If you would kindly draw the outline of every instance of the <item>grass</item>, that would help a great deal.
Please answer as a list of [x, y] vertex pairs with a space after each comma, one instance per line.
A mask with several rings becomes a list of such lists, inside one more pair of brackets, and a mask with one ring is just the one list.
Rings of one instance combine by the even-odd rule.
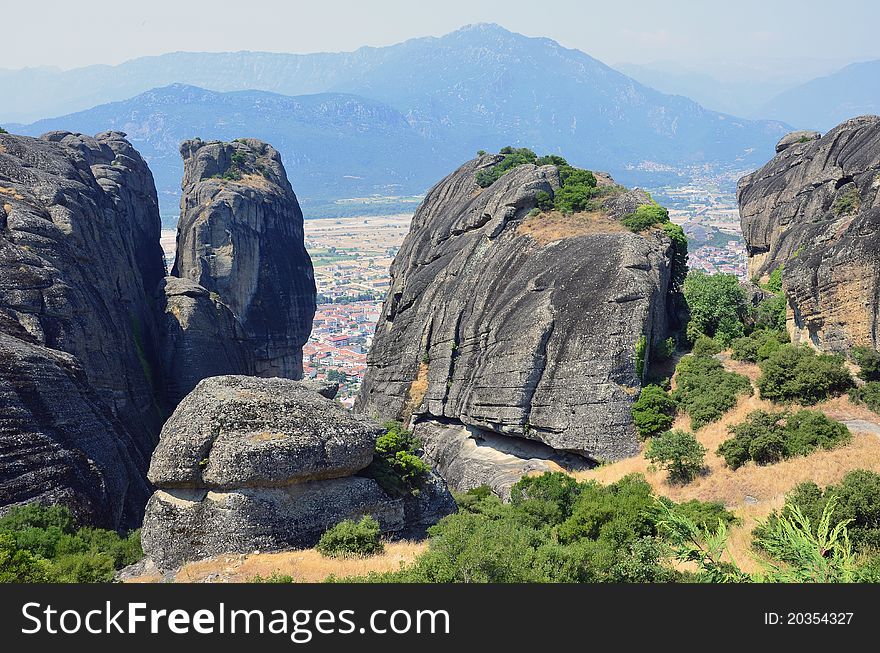
[[556, 210], [542, 213], [536, 216], [529, 216], [518, 226], [517, 231], [528, 235], [542, 246], [564, 239], [588, 234], [629, 233], [627, 229], [617, 221], [598, 211], [574, 213], [566, 215]]
[[[365, 575], [371, 572], [397, 571], [401, 563], [409, 563], [427, 548], [427, 542], [398, 541], [385, 544], [385, 553], [367, 558], [326, 558], [313, 549], [281, 552], [240, 555], [228, 554], [184, 565], [176, 574], [175, 582], [192, 583], [207, 581], [231, 583], [238, 582], [248, 582], [255, 577], [290, 576], [295, 583], [322, 582], [331, 574], [341, 577]], [[130, 582], [158, 582], [158, 577], [146, 576]]]

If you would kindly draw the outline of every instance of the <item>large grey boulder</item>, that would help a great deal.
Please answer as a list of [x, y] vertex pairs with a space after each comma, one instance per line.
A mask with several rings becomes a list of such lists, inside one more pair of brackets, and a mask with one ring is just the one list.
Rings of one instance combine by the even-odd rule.
[[[490, 154], [467, 163], [434, 187], [416, 212], [409, 232], [391, 268], [392, 281], [368, 359], [368, 368], [355, 410], [379, 419], [415, 419], [415, 433], [427, 441], [429, 423], [453, 423], [510, 438], [534, 440], [558, 451], [569, 451], [597, 461], [614, 460], [633, 455], [639, 450], [630, 408], [641, 387], [636, 368], [636, 347], [642, 336], [653, 346], [668, 337], [671, 241], [658, 229], [635, 235], [619, 224], [618, 217], [651, 200], [641, 190], [612, 195], [598, 216], [529, 215], [541, 191], [552, 195], [559, 186], [557, 167], [525, 165], [512, 170], [484, 190], [475, 183], [475, 173], [500, 159]], [[449, 471], [441, 463], [437, 470], [449, 481]], [[650, 369], [650, 350], [647, 346], [645, 369]]]
[[788, 302], [787, 316], [789, 332], [794, 342], [806, 342], [824, 351], [846, 351], [857, 345], [880, 348], [880, 180], [880, 116], [865, 116], [844, 122], [817, 140], [812, 140], [784, 149], [762, 168], [739, 181], [738, 194], [742, 227], [747, 246], [750, 276], [764, 278], [783, 264], [783, 286]]
[[310, 334], [316, 295], [312, 264], [304, 245], [302, 213], [277, 151], [268, 144], [252, 139], [242, 139], [232, 142], [206, 142], [197, 139], [183, 142], [180, 149], [184, 162], [180, 221], [178, 227], [177, 254], [171, 275], [192, 281], [217, 294], [239, 320], [251, 343], [256, 375], [297, 379], [302, 378], [302, 348]]
[[189, 561], [227, 552], [244, 553], [314, 546], [327, 529], [343, 520], [369, 514], [376, 518], [386, 534], [414, 535], [456, 509], [445, 483], [433, 473], [423, 480], [416, 495], [390, 496], [373, 479], [354, 475], [369, 466], [381, 426], [351, 414], [335, 402], [318, 393], [311, 384], [286, 379], [228, 376], [205, 379], [182, 401], [164, 427], [150, 466], [149, 478], [158, 488], [147, 505], [142, 534], [143, 551], [160, 569], [169, 570]]
[[[156, 282], [164, 276], [164, 261], [159, 243], [160, 221], [153, 179], [144, 161], [120, 132], [107, 132], [94, 137], [54, 131], [38, 139], [0, 134], [0, 331], [22, 341], [18, 346], [7, 340], [8, 376], [23, 388], [37, 383], [40, 393], [23, 396], [16, 412], [17, 426], [6, 431], [9, 440], [0, 461], [0, 506], [51, 496], [61, 497], [93, 522], [114, 527], [137, 525], [147, 496], [146, 466], [162, 421], [155, 391], [157, 360], [157, 327], [150, 299]], [[47, 465], [47, 473], [31, 488], [21, 481], [45, 464], [36, 442], [51, 440], [55, 458], [78, 462], [65, 472], [57, 465]], [[57, 374], [60, 353], [69, 354], [76, 369], [76, 390], [66, 397], [59, 389], [69, 382]], [[101, 418], [70, 419], [80, 404], [85, 414], [101, 414]], [[25, 357], [19, 353], [30, 345], [36, 346]], [[41, 379], [52, 370], [52, 381]]]
[[337, 404], [293, 381], [275, 378], [269, 379], [241, 376], [223, 376], [204, 379], [180, 404], [164, 426], [150, 465], [149, 480], [159, 488], [199, 488], [218, 489], [281, 486], [313, 480], [350, 476], [367, 466], [372, 459], [376, 438], [382, 430], [376, 424], [354, 416]]

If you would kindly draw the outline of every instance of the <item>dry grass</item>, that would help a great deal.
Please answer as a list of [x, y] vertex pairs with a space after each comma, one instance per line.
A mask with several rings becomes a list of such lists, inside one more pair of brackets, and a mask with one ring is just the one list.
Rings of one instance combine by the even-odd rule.
[[[256, 576], [269, 577], [274, 573], [291, 576], [295, 582], [321, 582], [331, 575], [342, 576], [361, 576], [373, 572], [395, 571], [403, 564], [408, 564], [427, 548], [427, 542], [399, 541], [385, 544], [385, 552], [381, 555], [365, 558], [342, 559], [326, 558], [313, 549], [273, 553], [265, 553], [245, 555], [225, 555], [184, 565], [176, 574], [175, 582], [248, 582]], [[131, 582], [155, 582], [158, 578], [144, 577]]]
[[589, 234], [614, 233], [629, 232], [619, 222], [600, 212], [584, 212], [565, 215], [558, 211], [551, 211], [528, 217], [518, 226], [517, 232], [529, 235], [542, 246], [564, 239]]
[[[650, 469], [650, 464], [642, 455], [572, 474], [578, 480], [594, 480], [608, 485], [631, 473], [642, 473], [657, 493], [679, 502], [694, 499], [705, 501], [720, 501], [740, 519], [740, 523], [730, 529], [729, 553], [744, 570], [753, 571], [758, 567], [751, 549], [751, 532], [756, 523], [784, 504], [785, 497], [796, 485], [810, 480], [821, 486], [837, 483], [851, 470], [864, 469], [880, 473], [880, 437], [872, 433], [854, 432], [850, 444], [830, 450], [819, 450], [805, 457], [793, 458], [766, 467], [750, 463], [734, 471], [728, 468], [715, 452], [720, 444], [730, 437], [728, 430], [730, 426], [740, 423], [754, 410], [780, 410], [779, 406], [758, 398], [757, 394], [741, 398], [737, 405], [720, 420], [696, 431], [695, 436], [708, 449], [706, 473], [687, 485], [668, 484], [664, 471]], [[823, 411], [836, 420], [862, 419], [874, 423], [880, 422], [880, 417], [862, 406], [855, 405], [845, 395], [812, 407]], [[725, 366], [754, 380], [760, 372], [756, 365], [724, 359]], [[672, 427], [689, 430], [690, 422], [686, 416], [679, 416]]]

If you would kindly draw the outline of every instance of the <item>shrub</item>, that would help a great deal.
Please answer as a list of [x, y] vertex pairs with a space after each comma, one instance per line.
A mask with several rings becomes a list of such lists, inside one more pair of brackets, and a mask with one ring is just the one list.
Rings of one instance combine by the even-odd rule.
[[759, 329], [754, 331], [748, 336], [735, 339], [731, 343], [731, 357], [736, 360], [751, 362], [758, 362], [767, 359], [775, 351], [780, 347], [781, 343], [776, 332], [763, 329]]
[[[541, 476], [524, 478], [511, 489], [511, 503], [502, 503], [484, 487], [455, 496], [462, 510], [444, 518], [429, 530], [429, 548], [411, 564], [397, 571], [332, 581], [401, 582], [670, 582], [682, 580], [686, 576], [663, 565], [665, 550], [657, 536], [655, 500], [650, 485], [639, 475], [630, 475], [608, 486], [592, 482], [578, 482], [561, 473], [547, 473]], [[717, 522], [717, 516], [724, 518], [723, 507], [694, 501], [684, 505], [683, 510]]]
[[[880, 548], [880, 474], [865, 470], [855, 470], [845, 475], [841, 481], [822, 490], [813, 482], [801, 483], [789, 493], [781, 513], [786, 514], [793, 507], [797, 506], [813, 525], [817, 525], [826, 506], [833, 496], [837, 499], [835, 514], [836, 519], [850, 519], [848, 530], [855, 552], [876, 555]], [[767, 528], [778, 518], [780, 513], [774, 512], [764, 525], [757, 527], [753, 533], [757, 542], [765, 536]]]
[[669, 480], [673, 482], [686, 483], [692, 480], [701, 472], [705, 465], [705, 457], [706, 449], [691, 433], [680, 430], [672, 430], [651, 439], [645, 453], [645, 457], [653, 463], [668, 471]]
[[723, 346], [716, 340], [710, 337], [700, 335], [695, 342], [691, 351], [694, 356], [701, 357], [711, 357], [723, 351]]
[[801, 456], [806, 455], [818, 448], [830, 449], [851, 439], [851, 433], [845, 425], [829, 418], [821, 411], [801, 410], [789, 416], [786, 422], [786, 457]]
[[668, 210], [658, 204], [654, 203], [641, 205], [632, 213], [626, 215], [621, 218], [621, 223], [630, 230], [637, 233], [656, 225], [668, 222], [669, 218], [668, 214]]
[[764, 287], [767, 290], [773, 293], [780, 293], [782, 290], [782, 276], [784, 265], [780, 265], [774, 269], [769, 276], [768, 280]]
[[757, 382], [761, 397], [775, 402], [795, 402], [807, 405], [816, 403], [850, 388], [854, 384], [841, 356], [825, 354], [818, 355], [807, 346], [782, 345], [760, 364], [762, 373]]
[[45, 582], [49, 581], [48, 570], [48, 563], [38, 556], [25, 549], [19, 547], [12, 533], [0, 531], [0, 583], [34, 583]]
[[713, 502], [704, 502], [693, 499], [672, 507], [674, 511], [688, 518], [698, 527], [702, 529], [717, 529], [719, 522], [729, 526], [737, 521], [734, 514], [726, 509], [723, 503], [715, 501]]
[[670, 239], [673, 245], [673, 254], [671, 270], [671, 285], [670, 290], [673, 292], [681, 292], [688, 273], [688, 240], [682, 227], [671, 222], [667, 221], [662, 223], [661, 227], [664, 232]]
[[362, 517], [358, 522], [349, 519], [339, 523], [326, 531], [321, 537], [316, 547], [318, 552], [327, 557], [367, 557], [380, 554], [384, 551], [384, 546], [381, 541], [381, 531], [379, 523], [370, 515]]
[[641, 380], [644, 376], [644, 369], [645, 357], [647, 349], [647, 337], [644, 335], [640, 335], [636, 342], [635, 351], [635, 368], [637, 377]]
[[859, 365], [860, 369], [858, 376], [862, 379], [869, 382], [876, 381], [880, 381], [880, 352], [872, 348], [866, 347], [857, 347], [852, 349], [851, 354], [854, 361]]
[[865, 404], [871, 410], [880, 414], [880, 382], [873, 381], [867, 383], [860, 387], [855, 387], [850, 390], [849, 395], [853, 402]]
[[690, 271], [686, 277], [683, 288], [684, 295], [690, 312], [690, 320], [686, 328], [687, 338], [694, 343], [700, 335], [715, 337], [725, 347], [734, 339], [743, 335], [743, 320], [747, 313], [745, 294], [736, 277], [731, 274], [708, 275], [700, 271]]
[[504, 158], [498, 163], [488, 168], [477, 171], [476, 176], [476, 182], [480, 187], [485, 188], [491, 185], [507, 172], [521, 165], [535, 163], [537, 157], [534, 152], [527, 148], [515, 149], [509, 146], [500, 150], [500, 154], [504, 155]]
[[668, 430], [672, 425], [676, 408], [676, 404], [666, 391], [656, 385], [648, 385], [642, 389], [638, 399], [632, 406], [632, 412], [635, 428], [642, 439], [657, 435]]
[[383, 489], [396, 496], [418, 493], [418, 487], [424, 476], [430, 472], [430, 467], [417, 455], [420, 444], [410, 431], [403, 429], [401, 423], [389, 422], [384, 425], [387, 432], [377, 438], [374, 459], [364, 472], [365, 475], [376, 480]]
[[135, 562], [143, 557], [140, 541], [140, 531], [134, 531], [126, 537], [121, 537], [114, 531], [92, 528], [77, 528], [70, 510], [63, 506], [45, 506], [38, 503], [13, 507], [0, 521], [0, 537], [4, 539], [5, 554], [8, 566], [6, 572], [13, 575], [17, 568], [21, 574], [20, 580], [11, 582], [32, 582], [31, 559], [36, 560], [39, 570], [34, 572], [41, 581], [58, 582], [110, 582], [116, 570]]
[[689, 414], [691, 421], [691, 428], [695, 430], [719, 418], [726, 412], [735, 406], [739, 395], [752, 393], [752, 388], [748, 378], [739, 374], [726, 371], [721, 363], [714, 358], [692, 355], [683, 357], [676, 369], [677, 386], [672, 396]]
[[552, 196], [547, 192], [542, 190], [536, 193], [537, 208], [540, 211], [548, 211], [552, 209], [554, 205]]
[[0, 128], [0, 134], [8, 134], [8, 132], [4, 129], [1, 126]]
[[859, 212], [861, 200], [858, 187], [852, 186], [843, 193], [834, 201], [833, 206], [834, 213], [838, 216], [852, 215]]
[[762, 300], [755, 312], [755, 328], [762, 329], [774, 330], [783, 333], [786, 331], [786, 308], [787, 302], [784, 294], [780, 293], [771, 297]]
[[823, 412], [802, 410], [795, 413], [758, 411], [751, 412], [744, 422], [730, 427], [729, 432], [733, 437], [720, 444], [717, 452], [733, 470], [751, 460], [760, 465], [771, 464], [790, 457], [806, 455], [819, 448], [829, 449], [848, 440], [852, 436], [846, 426], [830, 419]]

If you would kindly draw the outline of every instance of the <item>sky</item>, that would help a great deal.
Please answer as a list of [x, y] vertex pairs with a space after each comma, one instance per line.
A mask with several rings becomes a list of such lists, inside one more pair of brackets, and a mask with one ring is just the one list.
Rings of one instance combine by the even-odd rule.
[[291, 1], [275, 0], [74, 0], [3, 0], [2, 22], [21, 25], [22, 29], [5, 29], [0, 68], [51, 66], [70, 68], [98, 63], [115, 64], [132, 58], [174, 51], [217, 51], [258, 50], [299, 53], [352, 50], [364, 45], [382, 46], [421, 36], [438, 36], [475, 22], [493, 22], [529, 36], [546, 36], [610, 64], [629, 63], [710, 73], [721, 80], [754, 75], [765, 78], [824, 74], [850, 62], [880, 58], [880, 39], [876, 38], [880, 4], [874, 0], [856, 0], [832, 5], [825, 0], [615, 0], [611, 2], [510, 0], [356, 0]]

